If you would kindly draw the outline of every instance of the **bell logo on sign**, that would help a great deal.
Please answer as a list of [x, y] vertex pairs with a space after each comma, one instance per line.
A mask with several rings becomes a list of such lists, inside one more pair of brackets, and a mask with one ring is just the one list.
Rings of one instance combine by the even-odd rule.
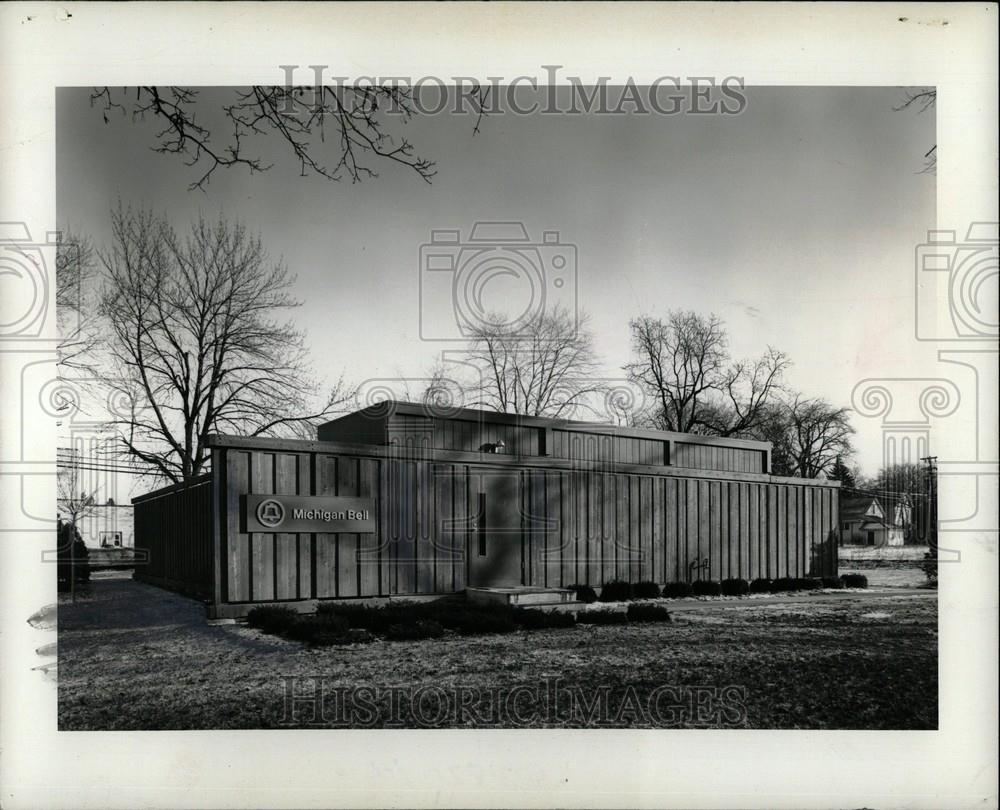
[[243, 531], [267, 533], [319, 533], [332, 534], [341, 532], [359, 534], [377, 532], [377, 506], [374, 498], [368, 497], [277, 495], [273, 494], [259, 495], [248, 494], [242, 499]]
[[273, 499], [268, 499], [260, 502], [257, 507], [256, 514], [258, 522], [263, 526], [270, 528], [274, 528], [280, 525], [284, 521], [285, 515], [285, 510], [281, 503]]

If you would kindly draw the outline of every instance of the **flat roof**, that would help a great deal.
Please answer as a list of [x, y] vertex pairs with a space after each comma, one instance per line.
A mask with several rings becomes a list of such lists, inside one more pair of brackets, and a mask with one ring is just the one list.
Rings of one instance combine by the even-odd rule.
[[373, 418], [388, 417], [394, 414], [442, 419], [465, 420], [563, 430], [600, 435], [606, 435], [751, 449], [768, 452], [773, 448], [770, 442], [710, 435], [702, 435], [614, 425], [610, 423], [591, 422], [505, 413], [465, 407], [450, 407], [396, 400], [385, 400], [334, 420], [327, 425], [362, 413]]

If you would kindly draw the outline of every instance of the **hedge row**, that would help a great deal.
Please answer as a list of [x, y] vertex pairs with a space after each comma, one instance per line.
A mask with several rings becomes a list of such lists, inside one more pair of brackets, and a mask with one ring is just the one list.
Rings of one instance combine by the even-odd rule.
[[[515, 631], [573, 627], [578, 620], [572, 613], [500, 606], [482, 606], [463, 603], [441, 603], [434, 602], [374, 607], [322, 602], [315, 614], [305, 615], [283, 606], [265, 606], [252, 609], [247, 616], [247, 624], [268, 633], [318, 646], [371, 642], [380, 636], [395, 641], [440, 638], [448, 630], [464, 635], [503, 634]], [[636, 604], [630, 606], [628, 612], [595, 611], [578, 614], [580, 623], [609, 623], [671, 621], [668, 611], [662, 606]]]
[[712, 580], [699, 580], [692, 582], [668, 582], [661, 588], [653, 582], [630, 583], [618, 580], [609, 581], [603, 587], [599, 598], [590, 586], [572, 584], [577, 600], [589, 603], [599, 600], [603, 602], [631, 601], [636, 599], [671, 598], [686, 598], [694, 596], [743, 596], [753, 593], [770, 593], [825, 589], [868, 588], [867, 578], [858, 574], [849, 574], [838, 577], [786, 577], [774, 579], [759, 578], [750, 581], [740, 578], [725, 579], [720, 582]]
[[[632, 583], [620, 580], [613, 580], [606, 583], [602, 588], [599, 601], [609, 602], [629, 601], [635, 599], [651, 599], [658, 598], [661, 592], [658, 584], [651, 581], [643, 581], [636, 583]], [[574, 586], [575, 590], [581, 586]]]
[[369, 642], [380, 636], [390, 640], [412, 640], [441, 637], [447, 629], [463, 635], [503, 634], [522, 629], [531, 630], [574, 626], [573, 614], [499, 606], [482, 606], [459, 603], [417, 603], [379, 607], [330, 603], [321, 603], [314, 615], [303, 615], [283, 606], [266, 606], [252, 609], [247, 616], [247, 624], [268, 633], [321, 646]]
[[282, 636], [292, 640], [306, 642], [313, 645], [324, 646], [368, 642], [374, 640], [374, 635], [367, 630], [351, 628], [349, 622], [342, 617], [329, 613], [318, 613], [314, 615], [303, 615], [289, 608], [280, 606], [265, 606], [252, 609], [247, 616], [248, 625], [259, 629], [266, 633]]

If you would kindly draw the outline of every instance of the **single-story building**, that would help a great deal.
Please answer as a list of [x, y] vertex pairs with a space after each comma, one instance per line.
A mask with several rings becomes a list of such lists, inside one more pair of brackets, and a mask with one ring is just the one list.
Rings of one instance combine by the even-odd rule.
[[149, 562], [135, 571], [138, 579], [205, 599], [212, 617], [241, 616], [257, 605], [281, 603], [306, 611], [320, 600], [425, 598], [479, 589], [559, 589], [582, 583], [598, 588], [610, 580], [670, 582], [709, 579], [836, 575], [839, 482], [771, 476], [769, 443], [454, 408], [446, 410], [412, 403], [386, 401], [320, 426], [317, 441], [213, 436], [211, 471], [197, 479], [134, 498], [136, 547], [149, 552]]
[[886, 546], [902, 546], [904, 542], [904, 527], [886, 518], [885, 512], [878, 498], [870, 496], [843, 497], [840, 510], [839, 545]]

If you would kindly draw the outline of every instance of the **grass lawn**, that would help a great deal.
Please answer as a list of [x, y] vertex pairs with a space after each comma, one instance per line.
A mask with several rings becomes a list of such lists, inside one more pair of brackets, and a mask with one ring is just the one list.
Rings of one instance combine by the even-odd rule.
[[239, 625], [207, 626], [201, 604], [115, 574], [95, 577], [88, 596], [59, 606], [59, 726], [61, 730], [328, 727], [652, 727], [932, 729], [937, 727], [937, 593], [852, 592], [774, 602], [757, 600], [705, 602], [692, 609], [676, 610], [670, 624], [584, 625], [495, 636], [456, 637], [311, 648]]
[[840, 574], [861, 574], [867, 577], [870, 588], [927, 588], [927, 579], [923, 570], [916, 566], [895, 568], [856, 568], [841, 563]]

